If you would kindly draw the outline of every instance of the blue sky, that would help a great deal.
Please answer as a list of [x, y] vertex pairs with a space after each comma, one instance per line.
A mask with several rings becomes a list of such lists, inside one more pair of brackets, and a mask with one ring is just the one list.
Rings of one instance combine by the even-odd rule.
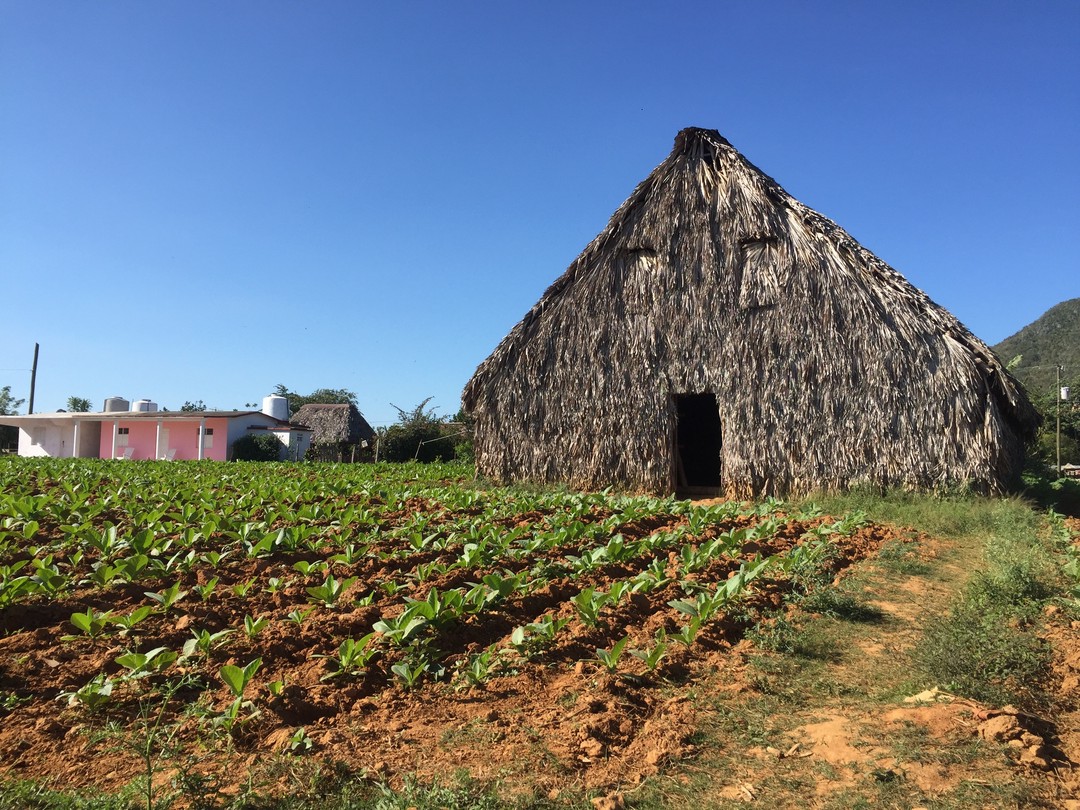
[[443, 415], [457, 411], [461, 389], [476, 367], [593, 237], [639, 181], [667, 156], [679, 128], [712, 127], [797, 198], [831, 218], [988, 342], [996, 344], [1062, 300], [1080, 295], [1080, 4], [1073, 2], [722, 2], [458, 3], [266, 2], [0, 2], [0, 383], [26, 398], [34, 342], [42, 344], [35, 410], [60, 409], [70, 394], [89, 398], [98, 409], [106, 396], [148, 397], [173, 410], [189, 399], [228, 409], [258, 400], [280, 382], [303, 394], [320, 387], [352, 389], [371, 422], [384, 425], [428, 396]]

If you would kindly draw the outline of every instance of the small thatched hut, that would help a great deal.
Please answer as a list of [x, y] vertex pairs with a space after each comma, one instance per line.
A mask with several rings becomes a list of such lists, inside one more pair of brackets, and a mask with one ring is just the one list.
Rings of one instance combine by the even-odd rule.
[[342, 404], [304, 404], [292, 417], [290, 422], [295, 425], [303, 425], [313, 430], [311, 454], [322, 461], [355, 461], [359, 447], [374, 438], [375, 432], [357, 408], [350, 403]]
[[716, 492], [738, 497], [838, 489], [857, 483], [925, 488], [961, 482], [996, 491], [1020, 471], [1024, 446], [1038, 419], [1023, 391], [986, 346], [953, 317], [827, 218], [804, 206], [749, 162], [715, 131], [693, 128], [679, 132], [672, 154], [639, 185], [597, 236], [480, 366], [464, 390], [463, 405], [474, 418], [478, 472], [498, 481], [565, 482], [584, 489], [612, 485], [633, 490]]

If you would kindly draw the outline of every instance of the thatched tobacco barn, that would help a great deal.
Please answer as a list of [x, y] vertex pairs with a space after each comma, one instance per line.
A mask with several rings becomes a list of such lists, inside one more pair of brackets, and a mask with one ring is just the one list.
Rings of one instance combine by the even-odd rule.
[[374, 437], [374, 431], [358, 409], [350, 403], [342, 404], [304, 404], [292, 417], [290, 422], [295, 425], [303, 425], [312, 429], [312, 454], [322, 461], [355, 461], [360, 446]]
[[960, 481], [996, 491], [1019, 472], [1025, 443], [1038, 419], [1024, 393], [989, 349], [952, 316], [828, 219], [803, 205], [749, 162], [715, 131], [694, 128], [679, 132], [672, 154], [635, 189], [603, 230], [479, 367], [463, 393], [463, 405], [475, 418], [476, 459], [480, 473], [499, 481], [565, 482], [584, 489], [608, 486], [656, 492], [716, 492], [739, 497], [843, 488], [856, 483], [927, 488]]

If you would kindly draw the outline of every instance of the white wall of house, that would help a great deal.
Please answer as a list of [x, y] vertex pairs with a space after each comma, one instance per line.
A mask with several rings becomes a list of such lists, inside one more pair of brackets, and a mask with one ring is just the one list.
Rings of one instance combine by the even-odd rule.
[[274, 434], [282, 444], [281, 460], [303, 460], [311, 444], [313, 431], [299, 430], [293, 428], [286, 428], [282, 429], [269, 429]]
[[54, 420], [36, 419], [19, 427], [19, 437], [18, 452], [19, 456], [68, 458], [73, 457], [97, 457], [100, 438], [100, 423], [83, 421], [76, 422], [68, 418]]
[[25, 426], [20, 426], [19, 435], [19, 455], [35, 457], [45, 456], [58, 457], [69, 457], [73, 456], [74, 438], [74, 427], [72, 423], [55, 422], [41, 419]]

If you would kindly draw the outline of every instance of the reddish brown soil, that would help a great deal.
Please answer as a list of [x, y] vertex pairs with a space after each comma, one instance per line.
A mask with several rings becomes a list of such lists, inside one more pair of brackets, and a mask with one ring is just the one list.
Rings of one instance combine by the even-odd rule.
[[[147, 603], [145, 585], [82, 589], [62, 599], [12, 606], [0, 615], [0, 693], [19, 698], [0, 718], [0, 775], [48, 781], [51, 786], [117, 788], [146, 771], [133, 749], [162, 710], [156, 748], [175, 730], [157, 778], [164, 783], [179, 769], [204, 776], [226, 794], [252, 777], [271, 780], [297, 729], [303, 728], [312, 745], [303, 756], [393, 781], [401, 775], [446, 776], [463, 767], [478, 779], [500, 778], [540, 792], [631, 785], [694, 750], [695, 716], [687, 692], [701, 679], [725, 667], [730, 647], [740, 641], [755, 614], [780, 606], [790, 585], [784, 580], [758, 581], [738, 612], [709, 623], [690, 648], [673, 642], [658, 669], [648, 673], [640, 660], [625, 654], [615, 676], [598, 664], [596, 652], [629, 634], [629, 647], [648, 647], [658, 627], [674, 632], [686, 619], [666, 603], [681, 594], [670, 589], [631, 596], [591, 628], [574, 618], [553, 644], [527, 659], [508, 651], [494, 675], [479, 687], [466, 687], [459, 681], [426, 682], [411, 692], [396, 684], [389, 668], [398, 660], [389, 649], [360, 675], [323, 680], [330, 670], [327, 660], [344, 638], [361, 638], [379, 620], [400, 611], [401, 597], [378, 596], [371, 605], [356, 607], [353, 601], [391, 578], [420, 599], [435, 585], [442, 591], [478, 579], [483, 572], [452, 572], [421, 583], [409, 577], [418, 563], [440, 556], [433, 552], [334, 566], [335, 575], [358, 577], [340, 608], [319, 608], [301, 625], [287, 618], [290, 611], [308, 609], [304, 588], [320, 583], [323, 575], [303, 579], [292, 568], [297, 556], [223, 562], [216, 570], [192, 569], [180, 581], [188, 596], [167, 613], [154, 615], [139, 625], [137, 636], [62, 639], [74, 631], [68, 616], [89, 607], [121, 614]], [[632, 563], [602, 565], [583, 578], [554, 580], [538, 591], [439, 632], [438, 645], [447, 670], [494, 643], [505, 644], [512, 629], [547, 615], [574, 617], [571, 599], [585, 585], [603, 589], [637, 570]], [[242, 628], [245, 615], [269, 618], [269, 625], [252, 640], [239, 631], [207, 660], [196, 659], [148, 678], [118, 684], [108, 707], [95, 713], [57, 698], [104, 672], [116, 678], [123, 671], [115, 659], [129, 649], [181, 648], [193, 629]], [[257, 656], [263, 663], [247, 693], [259, 714], [229, 735], [213, 730], [207, 716], [221, 711], [232, 699], [216, 672], [226, 663], [243, 666]], [[898, 534], [872, 524], [845, 538], [837, 537], [829, 564], [836, 573], [869, 555]], [[789, 522], [770, 540], [746, 545], [741, 559], [787, 550], [821, 521]], [[724, 581], [740, 562], [726, 558], [696, 575], [704, 584]], [[187, 676], [197, 681], [162, 704], [159, 694], [165, 680]], [[621, 530], [626, 537], [646, 535], [675, 521], [651, 520]], [[215, 575], [220, 578], [213, 601], [203, 603], [192, 589]], [[271, 576], [293, 581], [276, 593], [266, 592]], [[245, 596], [234, 595], [228, 589], [250, 579], [255, 583]], [[273, 697], [266, 685], [282, 680], [282, 693]], [[100, 734], [109, 724], [126, 734]]]

